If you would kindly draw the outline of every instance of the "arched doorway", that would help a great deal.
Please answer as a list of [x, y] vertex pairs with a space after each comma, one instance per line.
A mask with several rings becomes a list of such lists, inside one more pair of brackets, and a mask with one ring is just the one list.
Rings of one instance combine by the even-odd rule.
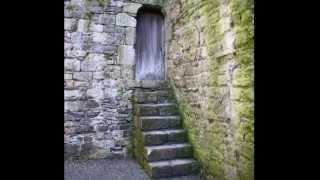
[[137, 14], [137, 20], [136, 43], [136, 65], [135, 80], [165, 80], [165, 73], [164, 50], [164, 17], [160, 10], [156, 8], [141, 7]]

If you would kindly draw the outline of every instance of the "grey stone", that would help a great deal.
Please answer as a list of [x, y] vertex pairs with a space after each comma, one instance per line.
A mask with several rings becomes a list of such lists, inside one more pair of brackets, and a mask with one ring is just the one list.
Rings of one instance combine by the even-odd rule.
[[140, 117], [141, 125], [141, 129], [145, 131], [156, 130], [164, 129], [177, 128], [181, 128], [181, 120], [179, 116], [143, 116], [145, 117]]
[[176, 104], [170, 103], [164, 103], [162, 104], [141, 104], [139, 105], [140, 111], [140, 115], [147, 116], [158, 116], [167, 115], [165, 116], [172, 115], [177, 115], [178, 113], [178, 109]]
[[65, 73], [64, 75], [64, 79], [67, 80], [71, 80], [72, 78], [72, 74], [70, 73]]
[[167, 143], [179, 143], [186, 142], [187, 138], [187, 135], [185, 130], [181, 129], [177, 130], [162, 130], [145, 132], [144, 135], [144, 141], [145, 145], [161, 145]]
[[134, 3], [126, 3], [123, 8], [123, 11], [127, 13], [129, 13], [136, 14], [139, 8], [142, 7], [142, 4]]
[[67, 121], [76, 121], [85, 120], [85, 117], [83, 112], [67, 112], [66, 114], [65, 112], [64, 120]]
[[99, 107], [99, 105], [96, 101], [92, 100], [90, 100], [86, 102], [86, 107], [89, 108], [94, 108]]
[[72, 48], [72, 43], [64, 43], [64, 49], [67, 50], [71, 50]]
[[125, 4], [121, 1], [117, 1], [111, 0], [109, 5], [112, 6], [119, 7], [121, 7]]
[[100, 86], [95, 86], [87, 90], [87, 96], [92, 97], [96, 99], [102, 99], [104, 95], [104, 91], [102, 87]]
[[103, 28], [103, 32], [109, 33], [118, 32], [116, 31], [115, 30], [115, 26], [113, 25], [109, 26], [111, 25], [104, 25]]
[[64, 93], [64, 97], [67, 98], [76, 97], [80, 97], [81, 95], [80, 91], [78, 90], [65, 90]]
[[87, 115], [89, 118], [93, 118], [99, 115], [100, 113], [100, 111], [89, 111], [88, 110]]
[[84, 61], [81, 62], [81, 71], [100, 71], [104, 70], [104, 69], [107, 64], [107, 60], [106, 62], [105, 55], [103, 54], [89, 54]]
[[85, 5], [86, 1], [87, 0], [71, 0], [71, 3], [70, 4], [72, 5], [81, 7]]
[[[93, 127], [92, 126], [84, 125], [80, 125], [80, 126], [76, 128], [76, 132], [74, 133], [79, 134], [93, 133], [94, 131]], [[82, 149], [81, 153], [82, 152], [83, 154], [84, 149]], [[90, 149], [91, 148], [87, 149], [90, 150]], [[81, 147], [83, 148], [83, 146]]]
[[74, 87], [74, 81], [72, 80], [65, 80], [64, 83], [64, 88], [67, 89], [73, 89]]
[[86, 51], [82, 50], [66, 50], [65, 53], [65, 57], [73, 58], [80, 57], [80, 58], [84, 57], [87, 53]]
[[134, 65], [135, 63], [135, 51], [133, 47], [134, 46], [131, 46], [123, 45], [119, 47], [119, 60], [120, 64], [127, 65]]
[[145, 147], [146, 151], [145, 157], [148, 162], [152, 162], [162, 160], [174, 159], [183, 158], [188, 158], [192, 157], [192, 147], [191, 145], [186, 143], [183, 143], [181, 144], [162, 145], [156, 146], [149, 146]]
[[90, 31], [95, 32], [103, 32], [103, 25], [99, 24], [91, 23], [89, 29]]
[[93, 72], [93, 79], [98, 80], [102, 80], [106, 77], [104, 77], [104, 72], [102, 71], [98, 71], [100, 72]]
[[94, 20], [97, 24], [106, 25], [114, 25], [116, 21], [116, 17], [114, 15], [106, 14], [102, 14], [100, 15], [99, 15], [97, 19], [93, 19], [93, 22]]
[[80, 61], [79, 61], [75, 59], [65, 59], [64, 63], [64, 67], [66, 71], [70, 71], [74, 72], [76, 71], [80, 71]]
[[[194, 160], [190, 159], [179, 159], [177, 160], [170, 160], [166, 161], [154, 162], [150, 163], [151, 172], [151, 176], [154, 178], [160, 178], [176, 176], [183, 176], [191, 174], [195, 174], [199, 172], [200, 166], [199, 168], [199, 163]], [[186, 179], [195, 180], [200, 180], [199, 176], [195, 176], [191, 177], [180, 177], [172, 178], [173, 180], [176, 179], [176, 180], [183, 179], [188, 180]]]
[[79, 145], [74, 144], [70, 144], [66, 143], [64, 145], [64, 157], [67, 158], [77, 156], [79, 156]]
[[78, 81], [74, 81], [74, 86], [75, 88], [84, 87], [88, 87], [89, 85], [89, 83], [88, 82]]
[[121, 26], [125, 26], [136, 27], [136, 19], [134, 17], [130, 16], [125, 13], [119, 13], [116, 17], [116, 25]]
[[96, 130], [102, 132], [107, 131], [108, 130], [108, 126], [104, 125], [100, 125], [96, 127]]
[[93, 32], [92, 35], [93, 39], [93, 43], [94, 42], [105, 44], [108, 44], [108, 40], [113, 39], [112, 35], [108, 33]]
[[122, 8], [122, 7], [108, 6], [107, 6], [104, 8], [104, 12], [107, 12], [109, 14], [117, 14], [121, 12]]
[[133, 45], [135, 43], [136, 33], [136, 29], [131, 27], [127, 27], [129, 28], [126, 28], [126, 34], [125, 34], [126, 36], [125, 41], [126, 45]]
[[89, 22], [89, 20], [81, 19], [79, 19], [78, 24], [78, 26], [77, 31], [80, 32], [88, 32]]
[[77, 20], [72, 18], [65, 18], [64, 21], [64, 29], [67, 30], [71, 31], [75, 31], [77, 27]]
[[116, 48], [115, 46], [108, 45], [104, 45], [100, 43], [95, 43], [93, 44], [92, 44], [89, 51], [90, 53], [105, 54], [111, 55], [115, 53], [117, 49]]
[[69, 111], [81, 111], [83, 107], [83, 103], [79, 101], [65, 101], [64, 106], [66, 112]]
[[73, 79], [75, 80], [84, 81], [88, 81], [92, 80], [93, 75], [92, 72], [75, 72], [73, 75]]

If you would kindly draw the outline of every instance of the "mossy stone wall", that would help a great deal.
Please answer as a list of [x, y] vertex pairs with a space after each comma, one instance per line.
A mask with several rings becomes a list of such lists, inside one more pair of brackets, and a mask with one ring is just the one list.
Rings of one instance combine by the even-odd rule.
[[202, 166], [202, 178], [207, 179], [239, 179], [248, 180], [253, 179], [253, 155], [254, 151], [253, 126], [254, 121], [253, 112], [254, 107], [253, 78], [254, 67], [253, 62], [253, 0], [166, 0], [165, 4], [166, 22], [166, 57], [168, 72], [168, 76], [180, 105], [180, 110], [184, 119], [184, 125], [187, 129], [189, 137], [194, 147], [194, 155], [200, 162]]

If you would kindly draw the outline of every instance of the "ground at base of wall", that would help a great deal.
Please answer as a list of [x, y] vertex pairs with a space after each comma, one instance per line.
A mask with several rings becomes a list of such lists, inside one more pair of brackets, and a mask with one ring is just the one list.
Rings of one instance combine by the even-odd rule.
[[[133, 158], [122, 158], [120, 159], [105, 159], [81, 161], [82, 160], [71, 160], [65, 161], [64, 166], [65, 171], [64, 172], [64, 179], [67, 180], [151, 180], [140, 167]], [[193, 175], [195, 176], [189, 176], [181, 177], [166, 179], [159, 179], [162, 180], [200, 180], [200, 177]]]

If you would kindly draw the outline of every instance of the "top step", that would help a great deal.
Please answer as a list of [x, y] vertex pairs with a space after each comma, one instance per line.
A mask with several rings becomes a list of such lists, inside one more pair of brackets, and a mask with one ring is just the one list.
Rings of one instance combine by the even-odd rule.
[[168, 89], [169, 85], [169, 81], [165, 80], [136, 80], [134, 83], [134, 88], [149, 89], [155, 90], [159, 90]]

